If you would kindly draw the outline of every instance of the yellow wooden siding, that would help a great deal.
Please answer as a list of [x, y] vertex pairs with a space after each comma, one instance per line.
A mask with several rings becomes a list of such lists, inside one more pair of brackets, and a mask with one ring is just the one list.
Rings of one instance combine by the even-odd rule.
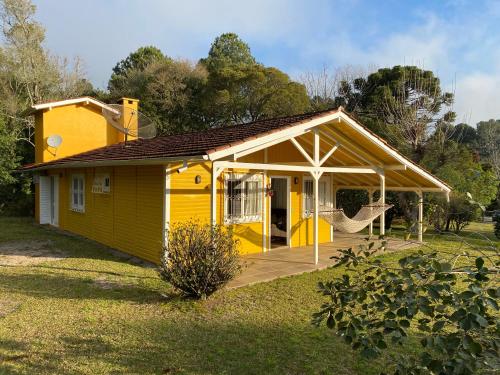
[[[133, 167], [96, 168], [55, 170], [49, 173], [58, 173], [60, 177], [59, 224], [60, 228], [92, 239], [109, 246], [150, 261], [158, 263], [160, 258], [163, 239], [163, 181], [164, 175], [162, 166], [135, 166]], [[85, 213], [75, 212], [71, 210], [70, 190], [71, 178], [72, 174], [85, 174]], [[92, 193], [92, 186], [95, 174], [109, 173], [111, 178], [111, 193]]]
[[[193, 218], [206, 223], [210, 221], [211, 192], [210, 188], [211, 178], [211, 162], [204, 162], [200, 163], [190, 163], [189, 168], [181, 173], [176, 172], [183, 165], [180, 163], [171, 165], [170, 180], [170, 223], [182, 222]], [[291, 204], [291, 247], [297, 247], [313, 244], [313, 218], [303, 218], [302, 194], [303, 182], [303, 177], [310, 175], [299, 172], [268, 171], [267, 176], [290, 176]], [[242, 254], [258, 253], [263, 251], [263, 225], [262, 221], [232, 225], [235, 237], [240, 240], [240, 250]], [[286, 142], [272, 147], [268, 151], [268, 163], [276, 163], [290, 161], [303, 161], [303, 157], [290, 143]], [[217, 185], [216, 216], [217, 223], [222, 224], [224, 220], [224, 173], [219, 177]], [[324, 243], [330, 241], [330, 225], [320, 218], [319, 225], [319, 242]], [[254, 154], [248, 155], [238, 160], [244, 162], [264, 162], [264, 150]], [[266, 197], [266, 235], [264, 239], [267, 247], [268, 231], [270, 197]], [[201, 178], [201, 184], [196, 184], [195, 179], [198, 174]], [[294, 176], [300, 180], [294, 185]], [[237, 172], [245, 173], [249, 171], [238, 170]], [[256, 170], [251, 173], [260, 173]], [[264, 185], [269, 184], [269, 180]]]
[[161, 251], [163, 243], [163, 225], [162, 220], [163, 216], [164, 170], [163, 166], [137, 166], [137, 211], [135, 227], [136, 239], [136, 252], [143, 255], [140, 256], [147, 259], [159, 260], [161, 256]]
[[[102, 115], [101, 108], [91, 104], [81, 104], [66, 105], [47, 110], [37, 112], [35, 116], [35, 162], [39, 163], [54, 160], [119, 142], [123, 139], [123, 134], [117, 131], [114, 127], [110, 126]], [[56, 134], [61, 136], [63, 140], [60, 146], [56, 149], [48, 147], [47, 142], [48, 137]]]
[[[181, 222], [193, 218], [207, 224], [210, 220], [211, 190], [211, 163], [190, 163], [188, 169], [181, 173], [176, 172], [183, 164], [175, 164], [171, 165], [170, 182], [170, 223]], [[201, 177], [201, 181], [198, 185], [194, 179], [199, 175]]]
[[[163, 222], [164, 166], [122, 166], [106, 168], [70, 169], [50, 171], [60, 175], [60, 228], [77, 233], [136, 256], [155, 262], [159, 261], [163, 237]], [[193, 218], [206, 223], [210, 222], [210, 206], [211, 162], [189, 163], [189, 168], [181, 173], [176, 173], [181, 163], [170, 166], [170, 223], [180, 222]], [[264, 185], [269, 184], [269, 176], [290, 176], [291, 197], [291, 247], [295, 247], [313, 244], [313, 227], [312, 218], [303, 218], [302, 193], [304, 173], [290, 172], [267, 171], [268, 179]], [[263, 251], [263, 222], [233, 224], [234, 236], [241, 241], [240, 250], [242, 254], [257, 253]], [[85, 213], [73, 212], [70, 208], [70, 183], [72, 174], [85, 174]], [[293, 150], [293, 145], [285, 143], [271, 148], [268, 153], [268, 162], [280, 162], [284, 155], [300, 158]], [[111, 180], [111, 192], [107, 194], [92, 193], [92, 186], [95, 174], [109, 173]], [[217, 222], [222, 225], [224, 218], [224, 174], [218, 178], [217, 193]], [[330, 226], [320, 218], [319, 227], [319, 239], [321, 243], [330, 241]], [[263, 162], [264, 154], [262, 152], [240, 159], [244, 161]], [[270, 197], [266, 197], [266, 237], [269, 220]], [[201, 182], [196, 184], [196, 176], [201, 176]], [[294, 183], [294, 177], [298, 177], [298, 184]]]

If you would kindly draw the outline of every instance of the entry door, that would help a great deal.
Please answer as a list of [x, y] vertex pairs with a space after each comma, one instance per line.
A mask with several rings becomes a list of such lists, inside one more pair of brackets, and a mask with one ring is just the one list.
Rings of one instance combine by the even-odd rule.
[[40, 220], [40, 224], [50, 224], [58, 227], [59, 199], [59, 176], [40, 176], [39, 183], [40, 196], [39, 203]]
[[270, 210], [270, 223], [271, 243], [271, 247], [288, 246], [290, 245], [290, 224], [289, 179], [288, 177], [275, 177], [271, 176], [271, 188], [273, 192], [273, 195], [271, 199]]

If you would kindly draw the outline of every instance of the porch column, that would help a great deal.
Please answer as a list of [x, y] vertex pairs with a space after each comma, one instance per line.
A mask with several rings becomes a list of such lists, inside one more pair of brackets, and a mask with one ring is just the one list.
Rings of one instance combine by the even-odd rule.
[[[331, 177], [331, 202], [332, 209], [336, 209], [337, 207], [337, 199], [336, 201], [337, 190], [336, 186], [333, 184], [334, 180], [333, 179], [334, 177], [332, 172]], [[334, 238], [334, 228], [332, 224], [330, 226], [330, 242], [333, 242]]]
[[318, 222], [319, 216], [318, 218], [319, 204], [319, 192], [318, 183], [319, 178], [317, 173], [313, 173], [313, 182], [314, 200], [313, 229], [314, 251], [314, 263], [318, 265], [319, 253], [319, 247]]
[[222, 167], [218, 167], [215, 162], [212, 163], [211, 186], [211, 223], [213, 226], [217, 224], [217, 214], [216, 210], [217, 198], [217, 179], [221, 173], [224, 168]]
[[[373, 190], [370, 189], [366, 191], [368, 192], [369, 205], [373, 205]], [[369, 235], [370, 237], [373, 236], [373, 221], [371, 221], [369, 225]], [[373, 208], [369, 209], [372, 210], [372, 209]]]
[[[310, 173], [313, 175], [314, 204], [313, 226], [314, 248], [314, 263], [318, 265], [319, 253], [319, 246], [318, 224], [319, 216], [318, 218], [319, 205], [319, 179], [323, 173], [316, 169]], [[316, 127], [314, 130], [314, 164], [317, 168], [320, 164], [320, 142], [319, 131]]]
[[[378, 173], [380, 180], [380, 200], [382, 205], [385, 205], [385, 174], [383, 170]], [[383, 212], [380, 216], [380, 230], [379, 232], [381, 236], [385, 235], [385, 212]]]
[[421, 191], [417, 191], [418, 199], [418, 240], [419, 242], [423, 242], [423, 192]]
[[[267, 236], [271, 234], [268, 233], [267, 214], [267, 196], [266, 192], [267, 180], [267, 170], [263, 170], [263, 181], [262, 204], [262, 248], [263, 252], [267, 252]], [[264, 163], [268, 163], [268, 150], [266, 147], [264, 150]]]

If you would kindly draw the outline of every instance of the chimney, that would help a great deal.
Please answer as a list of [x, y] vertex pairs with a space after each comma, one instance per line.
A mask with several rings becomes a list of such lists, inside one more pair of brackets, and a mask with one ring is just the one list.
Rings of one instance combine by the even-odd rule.
[[[137, 139], [138, 123], [138, 106], [139, 100], [130, 98], [122, 97], [124, 98], [119, 99], [118, 104], [123, 105], [123, 124], [124, 128], [132, 130], [133, 135], [127, 135], [126, 140], [133, 140]], [[125, 136], [124, 134], [121, 140], [125, 140]]]

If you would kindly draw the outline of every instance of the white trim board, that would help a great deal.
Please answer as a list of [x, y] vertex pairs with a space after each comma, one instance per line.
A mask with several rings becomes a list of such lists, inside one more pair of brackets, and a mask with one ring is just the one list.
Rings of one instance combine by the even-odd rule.
[[91, 97], [80, 97], [76, 98], [59, 101], [45, 103], [37, 104], [33, 105], [32, 108], [37, 111], [39, 110], [46, 109], [50, 110], [55, 107], [84, 103], [85, 104], [93, 104], [102, 108], [105, 108], [114, 111], [116, 111], [110, 107], [105, 103]]

